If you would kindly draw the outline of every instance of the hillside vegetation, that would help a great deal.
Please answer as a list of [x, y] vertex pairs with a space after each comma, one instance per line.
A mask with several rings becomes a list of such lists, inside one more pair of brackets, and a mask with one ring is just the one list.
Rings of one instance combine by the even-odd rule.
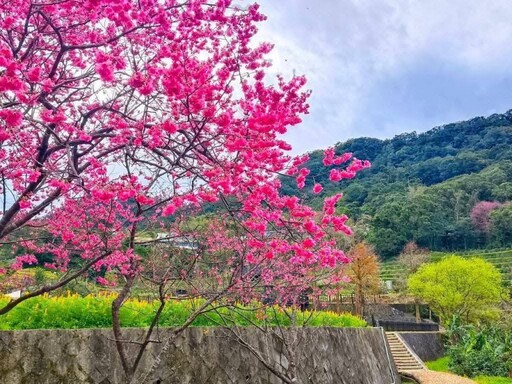
[[[438, 127], [421, 134], [415, 132], [402, 134], [388, 140], [381, 140], [373, 138], [358, 138], [335, 145], [336, 153], [351, 152], [358, 158], [371, 160], [372, 168], [363, 172], [354, 179], [335, 184], [328, 181], [330, 168], [322, 166], [323, 151], [312, 152], [306, 165], [311, 171], [305, 189], [298, 190], [294, 178], [283, 178], [283, 192], [290, 194], [300, 194], [319, 209], [322, 198], [340, 191], [344, 193], [343, 203], [339, 210], [344, 211], [357, 221], [356, 226], [364, 230], [366, 239], [373, 244], [380, 255], [385, 258], [399, 254], [405, 244], [409, 241], [416, 241], [420, 246], [439, 251], [448, 251], [510, 246], [512, 242], [512, 207], [506, 203], [512, 200], [512, 110], [504, 114], [496, 114]], [[493, 201], [505, 203], [489, 216], [490, 223], [488, 232], [475, 228], [471, 220], [471, 211], [479, 201]], [[321, 195], [314, 195], [311, 191], [314, 182], [320, 183], [325, 187]]]

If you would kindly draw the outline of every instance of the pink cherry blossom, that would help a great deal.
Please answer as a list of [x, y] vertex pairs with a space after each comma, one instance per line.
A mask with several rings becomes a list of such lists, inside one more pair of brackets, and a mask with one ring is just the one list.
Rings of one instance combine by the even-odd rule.
[[1, 110], [0, 111], [0, 119], [4, 120], [7, 126], [15, 128], [21, 125], [23, 121], [23, 114], [19, 111], [17, 110], [3, 109]]
[[[259, 24], [265, 20], [257, 5], [239, 6], [227, 1], [103, 0], [40, 2], [36, 5], [24, 0], [11, 0], [0, 5], [0, 96], [3, 101], [0, 110], [0, 168], [14, 199], [0, 217], [0, 240], [14, 244], [12, 249], [22, 255], [12, 264], [16, 269], [36, 263], [35, 254], [52, 255], [45, 267], [63, 271], [86, 265], [80, 276], [90, 270], [119, 275], [119, 282], [135, 280], [188, 283], [198, 296], [217, 290], [235, 301], [261, 298], [263, 284], [274, 287], [276, 300], [286, 303], [294, 300], [322, 274], [328, 287], [329, 272], [348, 260], [337, 246], [333, 233], [351, 234], [346, 215], [335, 215], [341, 193], [325, 198], [322, 212], [318, 212], [298, 196], [283, 195], [282, 177], [289, 177], [301, 188], [312, 186], [313, 193], [320, 194], [324, 188], [311, 177], [307, 164], [310, 155], [292, 156], [284, 134], [298, 125], [309, 109], [305, 76], [271, 78], [269, 54], [273, 46], [255, 39]], [[323, 162], [329, 168], [332, 183], [352, 178], [371, 164], [352, 157], [350, 153], [336, 155], [334, 148], [326, 149]], [[153, 259], [140, 257], [136, 251], [141, 243], [162, 246]], [[140, 234], [147, 232], [159, 235], [150, 239]]]
[[315, 183], [315, 185], [313, 187], [313, 193], [318, 194], [322, 192], [323, 188], [321, 184], [317, 183]]

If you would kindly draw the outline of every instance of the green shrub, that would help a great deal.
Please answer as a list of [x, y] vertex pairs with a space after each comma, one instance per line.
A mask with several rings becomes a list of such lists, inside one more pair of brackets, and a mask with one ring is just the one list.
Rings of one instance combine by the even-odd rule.
[[449, 367], [451, 371], [457, 374], [471, 377], [480, 376], [509, 376], [512, 372], [512, 331], [510, 330], [489, 326], [481, 328], [470, 326], [460, 327], [455, 321], [449, 332], [449, 336], [451, 341], [448, 350], [450, 361]]

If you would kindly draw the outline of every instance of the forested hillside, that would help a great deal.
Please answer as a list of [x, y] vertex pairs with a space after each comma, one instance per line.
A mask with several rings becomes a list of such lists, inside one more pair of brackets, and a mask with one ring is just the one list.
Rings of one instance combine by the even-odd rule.
[[[512, 110], [504, 114], [495, 114], [486, 118], [480, 117], [435, 128], [422, 134], [405, 133], [388, 140], [369, 138], [359, 138], [336, 144], [336, 153], [351, 152], [358, 158], [371, 160], [372, 168], [362, 172], [354, 179], [345, 181], [340, 184], [329, 182], [329, 169], [322, 165], [323, 151], [312, 152], [307, 166], [311, 171], [304, 189], [298, 192], [294, 178], [283, 179], [283, 189], [285, 193], [300, 193], [315, 205], [321, 205], [321, 198], [341, 190], [344, 194], [340, 210], [345, 210], [356, 222], [355, 227], [365, 228], [367, 240], [374, 244], [379, 254], [384, 257], [397, 255], [408, 241], [414, 240], [421, 246], [436, 250], [460, 250], [477, 248], [510, 246], [512, 241], [512, 207], [506, 203], [512, 200]], [[471, 219], [480, 201], [494, 201], [493, 208], [484, 213], [486, 223], [483, 227]], [[311, 190], [314, 182], [320, 183], [325, 187], [321, 195], [312, 195]]]

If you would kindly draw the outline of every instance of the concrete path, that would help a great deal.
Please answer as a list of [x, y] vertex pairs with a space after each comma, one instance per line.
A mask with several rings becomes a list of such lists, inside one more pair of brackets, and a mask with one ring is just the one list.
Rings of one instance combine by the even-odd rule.
[[476, 382], [470, 379], [447, 373], [442, 372], [438, 372], [427, 370], [416, 370], [412, 371], [404, 371], [400, 373], [405, 377], [408, 377], [413, 379], [422, 384], [476, 384]]

